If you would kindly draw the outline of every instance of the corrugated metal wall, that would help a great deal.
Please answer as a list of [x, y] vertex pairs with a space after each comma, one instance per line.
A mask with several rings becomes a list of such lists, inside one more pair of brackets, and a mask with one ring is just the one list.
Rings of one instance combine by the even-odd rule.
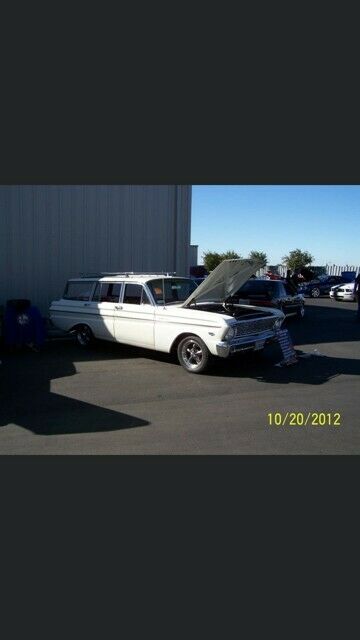
[[189, 257], [191, 213], [191, 186], [97, 186], [0, 186], [0, 305], [10, 298], [29, 298], [46, 315], [50, 301], [61, 296], [67, 278], [77, 276], [80, 272], [128, 270], [139, 271], [164, 270], [175, 271], [180, 275], [189, 275]]
[[190, 245], [190, 251], [189, 255], [190, 259], [190, 266], [197, 266], [198, 264], [198, 245]]

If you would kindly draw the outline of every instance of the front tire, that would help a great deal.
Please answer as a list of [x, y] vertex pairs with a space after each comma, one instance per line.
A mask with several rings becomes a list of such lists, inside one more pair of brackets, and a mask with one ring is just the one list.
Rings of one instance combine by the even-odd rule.
[[197, 335], [190, 335], [181, 340], [177, 348], [177, 356], [180, 364], [190, 373], [203, 373], [208, 368], [210, 357], [210, 353], [205, 343]]
[[86, 348], [90, 346], [94, 339], [93, 334], [89, 326], [87, 325], [80, 325], [76, 328], [75, 333], [75, 335], [77, 342], [82, 348]]
[[320, 296], [320, 292], [321, 293], [319, 288], [318, 287], [314, 287], [316, 288], [313, 288], [311, 292], [311, 296], [314, 298], [318, 298]]

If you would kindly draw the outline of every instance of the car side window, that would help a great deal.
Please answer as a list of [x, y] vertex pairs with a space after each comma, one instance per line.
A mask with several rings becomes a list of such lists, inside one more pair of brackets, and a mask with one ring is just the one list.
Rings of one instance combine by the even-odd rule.
[[238, 294], [242, 297], [252, 297], [256, 298], [257, 297], [265, 294], [265, 286], [264, 282], [257, 281], [255, 282], [248, 281], [239, 289]]
[[91, 292], [94, 284], [94, 281], [91, 282], [87, 281], [71, 282], [69, 281], [66, 286], [63, 298], [68, 300], [87, 301], [90, 299]]
[[96, 285], [92, 298], [92, 301], [96, 301], [98, 302], [100, 298], [100, 295], [101, 283], [98, 282]]
[[267, 283], [266, 290], [267, 295], [270, 299], [276, 297], [280, 295], [282, 295], [283, 290], [282, 288], [282, 284], [278, 282], [269, 282], [271, 283]]
[[131, 284], [129, 283], [125, 285], [125, 289], [123, 303], [140, 305], [142, 300], [142, 295], [143, 289], [142, 285], [136, 284]]
[[268, 297], [268, 289], [266, 285], [266, 281], [258, 281], [254, 283], [249, 282], [247, 288], [242, 289], [241, 291], [242, 295], [244, 293], [249, 297], [255, 299], [264, 299]]
[[119, 302], [119, 299], [121, 291], [121, 283], [112, 283], [98, 282], [95, 288], [94, 294], [92, 300], [98, 302], [106, 302], [115, 303]]
[[146, 292], [144, 287], [142, 287], [142, 291], [141, 304], [151, 305], [152, 304]]
[[251, 290], [251, 283], [252, 282], [248, 281], [239, 289], [238, 293], [242, 295], [248, 294], [250, 295], [252, 291]]

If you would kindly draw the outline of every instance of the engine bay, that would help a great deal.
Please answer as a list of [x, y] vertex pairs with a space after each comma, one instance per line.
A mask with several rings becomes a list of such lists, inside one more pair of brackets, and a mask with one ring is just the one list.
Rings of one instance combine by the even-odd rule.
[[220, 303], [212, 302], [203, 302], [205, 303], [192, 304], [191, 307], [200, 310], [228, 315], [238, 319], [254, 319], [272, 316], [274, 314], [258, 309], [251, 308], [247, 305], [241, 305], [229, 302]]

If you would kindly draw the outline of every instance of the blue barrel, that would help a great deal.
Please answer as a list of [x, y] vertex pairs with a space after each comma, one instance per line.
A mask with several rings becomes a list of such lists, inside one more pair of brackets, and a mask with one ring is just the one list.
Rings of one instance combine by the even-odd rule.
[[45, 326], [44, 321], [37, 307], [33, 306], [30, 301], [24, 300], [9, 300], [7, 303], [4, 316], [4, 341], [6, 346], [21, 346], [30, 344], [34, 344], [38, 348], [42, 346], [45, 340]]

